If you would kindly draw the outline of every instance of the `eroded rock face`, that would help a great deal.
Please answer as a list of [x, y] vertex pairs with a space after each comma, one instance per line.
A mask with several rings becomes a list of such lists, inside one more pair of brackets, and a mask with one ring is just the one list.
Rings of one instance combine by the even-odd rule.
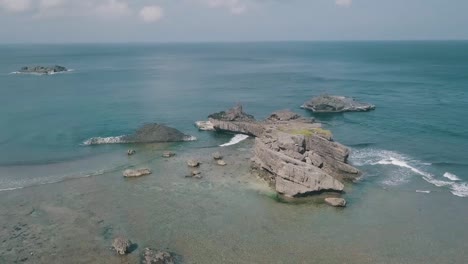
[[193, 167], [194, 168], [199, 166], [200, 165], [199, 161], [192, 159], [191, 159], [187, 161], [187, 165], [190, 167]]
[[143, 263], [146, 264], [173, 264], [175, 263], [174, 258], [171, 254], [171, 253], [164, 251], [160, 251], [148, 248], [146, 248], [143, 253]]
[[355, 179], [359, 174], [358, 170], [347, 163], [350, 149], [334, 141], [330, 131], [322, 129], [321, 125], [313, 120], [304, 118], [299, 115], [288, 110], [283, 110], [274, 113], [264, 121], [255, 121], [251, 118], [247, 121], [228, 121], [210, 120], [214, 125], [215, 129], [238, 133], [242, 133], [256, 136], [254, 151], [252, 160], [254, 168], [259, 169], [264, 172], [265, 178], [269, 180], [278, 193], [293, 197], [326, 191], [342, 192], [344, 188], [343, 179]]
[[220, 152], [216, 152], [212, 154], [213, 159], [218, 160], [222, 159], [223, 157], [221, 153]]
[[356, 101], [352, 98], [341, 96], [326, 95], [322, 95], [313, 98], [305, 103], [300, 107], [310, 110], [314, 112], [348, 112], [352, 111], [356, 112], [365, 111], [369, 111], [375, 109], [375, 105], [370, 104]]
[[142, 143], [165, 142], [171, 142], [190, 141], [195, 139], [195, 138], [185, 134], [174, 128], [169, 127], [164, 125], [153, 123], [155, 124], [147, 124], [138, 129], [134, 134], [129, 135], [122, 138], [122, 142], [129, 143]]
[[128, 253], [129, 248], [131, 245], [131, 241], [123, 237], [116, 237], [113, 241], [112, 246], [116, 252], [120, 255], [124, 255]]
[[347, 203], [345, 199], [341, 198], [336, 198], [328, 197], [330, 198], [325, 198], [324, 202], [331, 206], [336, 207], [345, 207]]
[[123, 176], [127, 178], [139, 177], [151, 174], [152, 173], [150, 169], [146, 168], [141, 168], [143, 169], [130, 169], [126, 170], [123, 172]]
[[255, 121], [255, 118], [251, 115], [245, 113], [241, 105], [236, 105], [236, 106], [226, 111], [224, 111], [212, 114], [208, 116], [209, 119], [213, 119], [221, 121], [235, 121], [250, 122]]

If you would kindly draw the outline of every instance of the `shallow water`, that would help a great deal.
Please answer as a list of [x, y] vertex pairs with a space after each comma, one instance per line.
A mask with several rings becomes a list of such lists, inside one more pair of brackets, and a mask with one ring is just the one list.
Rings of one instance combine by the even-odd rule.
[[[166, 248], [181, 255], [188, 263], [464, 263], [468, 256], [464, 249], [468, 235], [465, 225], [468, 221], [468, 165], [466, 156], [468, 127], [464, 114], [467, 104], [468, 42], [397, 42], [307, 43], [291, 43], [115, 45], [0, 46], [0, 148], [0, 223], [1, 227], [0, 264], [23, 260], [27, 263], [138, 263], [139, 254], [144, 247]], [[289, 108], [305, 116], [314, 117], [334, 132], [334, 138], [352, 148], [351, 162], [363, 171], [363, 176], [356, 184], [346, 186], [349, 207], [343, 210], [326, 207], [318, 199], [306, 199], [294, 204], [279, 201], [265, 183], [250, 173], [249, 160], [253, 138], [241, 140], [233, 135], [198, 131], [192, 124], [214, 112], [225, 109], [237, 102], [243, 103], [246, 111], [261, 119], [274, 110]], [[171, 144], [85, 146], [83, 142], [92, 137], [107, 137], [128, 134], [145, 122], [159, 122], [172, 126], [197, 137], [199, 141]], [[306, 99], [321, 93], [333, 93], [352, 96], [377, 105], [377, 110], [368, 113], [320, 114], [314, 115], [298, 108]], [[28, 64], [60, 64], [75, 70], [68, 73], [45, 76], [8, 74]], [[119, 258], [109, 249], [112, 238], [119, 234], [128, 235], [139, 247], [127, 257]], [[195, 156], [202, 159], [203, 180], [186, 179], [186, 159]], [[150, 167], [154, 174], [140, 179], [124, 180], [121, 175], [122, 170], [134, 166]], [[217, 167], [209, 157], [222, 144], [230, 144], [223, 149], [228, 166]], [[159, 157], [163, 150], [173, 150], [179, 155], [168, 160]], [[125, 151], [130, 148], [137, 150], [137, 155], [128, 157]]]

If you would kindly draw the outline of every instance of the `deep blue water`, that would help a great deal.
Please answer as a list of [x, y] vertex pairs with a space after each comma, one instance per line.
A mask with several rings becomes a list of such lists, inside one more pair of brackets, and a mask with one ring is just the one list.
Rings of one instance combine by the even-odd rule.
[[[203, 44], [16, 45], [0, 46], [0, 168], [45, 165], [97, 157], [104, 154], [124, 151], [126, 146], [111, 145], [101, 146], [83, 146], [82, 142], [91, 137], [117, 136], [130, 133], [143, 123], [156, 122], [167, 124], [199, 138], [197, 142], [183, 143], [188, 148], [218, 145], [229, 140], [230, 136], [199, 132], [193, 125], [194, 121], [205, 119], [208, 114], [225, 109], [239, 102], [243, 104], [246, 111], [261, 119], [275, 110], [288, 108], [309, 117], [314, 115], [298, 107], [312, 96], [325, 93], [350, 96], [377, 105], [376, 111], [365, 113], [326, 114], [314, 116], [332, 130], [336, 139], [354, 149], [351, 161], [364, 170], [364, 182], [424, 190], [451, 192], [459, 196], [468, 196], [468, 111], [468, 41], [435, 42], [314, 42]], [[62, 65], [74, 70], [68, 73], [45, 76], [10, 74], [22, 66], [35, 64]], [[11, 187], [1, 178], [8, 176], [0, 174], [0, 189]], [[451, 180], [444, 176], [447, 172], [456, 176], [461, 180]]]

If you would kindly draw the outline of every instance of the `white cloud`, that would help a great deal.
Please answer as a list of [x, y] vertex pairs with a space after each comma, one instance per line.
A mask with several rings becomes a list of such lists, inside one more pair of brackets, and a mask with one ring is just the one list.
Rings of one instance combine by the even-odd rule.
[[6, 11], [15, 12], [22, 12], [26, 11], [31, 8], [31, 1], [29, 0], [0, 0], [0, 8], [2, 8], [6, 10]]
[[163, 9], [161, 7], [157, 6], [146, 6], [142, 8], [139, 13], [139, 17], [144, 21], [148, 23], [154, 22], [158, 21], [162, 19], [164, 15]]
[[131, 10], [126, 2], [122, 2], [117, 0], [107, 0], [103, 2], [105, 3], [101, 3], [96, 6], [95, 7], [94, 12], [99, 16], [104, 18], [125, 16], [131, 14]]
[[336, 0], [335, 2], [337, 6], [346, 7], [347, 7], [351, 6], [352, 2], [352, 0]]
[[247, 11], [247, 6], [243, 0], [203, 0], [209, 7], [216, 8], [226, 8], [233, 14], [241, 14]]

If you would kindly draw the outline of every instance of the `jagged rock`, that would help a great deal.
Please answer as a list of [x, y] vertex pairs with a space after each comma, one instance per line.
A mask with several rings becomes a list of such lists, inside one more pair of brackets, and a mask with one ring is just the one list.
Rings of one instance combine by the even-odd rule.
[[223, 158], [223, 157], [220, 152], [216, 152], [212, 154], [212, 156], [215, 160], [219, 160]]
[[353, 111], [357, 112], [362, 111], [369, 111], [375, 109], [375, 105], [370, 104], [356, 101], [352, 98], [341, 96], [326, 95], [322, 95], [313, 98], [307, 102], [300, 107], [316, 112], [346, 112]]
[[23, 67], [18, 71], [21, 73], [27, 73], [46, 74], [51, 74], [61, 72], [65, 72], [69, 70], [65, 67], [57, 65], [53, 66], [27, 66]]
[[192, 170], [189, 175], [185, 176], [188, 178], [195, 178], [200, 179], [202, 178], [201, 173], [200, 171], [196, 170]]
[[151, 174], [152, 173], [150, 169], [144, 168], [142, 169], [128, 169], [123, 172], [123, 176], [128, 178], [135, 177], [139, 177]]
[[164, 251], [159, 251], [148, 248], [146, 248], [143, 253], [143, 263], [146, 264], [173, 264], [175, 263], [174, 258], [171, 254], [171, 253]]
[[130, 149], [127, 151], [127, 155], [129, 156], [132, 155], [136, 153], [136, 151], [132, 149]]
[[211, 121], [197, 121], [196, 123], [195, 121], [195, 125], [199, 130], [206, 131], [213, 131], [216, 129]]
[[225, 166], [228, 164], [223, 160], [217, 160], [217, 164], [221, 166]]
[[198, 167], [200, 164], [197, 160], [191, 159], [187, 161], [187, 165], [190, 167]]
[[248, 122], [255, 121], [255, 118], [251, 115], [244, 113], [241, 105], [236, 105], [236, 106], [226, 111], [223, 111], [218, 113], [212, 114], [208, 116], [209, 119], [213, 119], [221, 121], [231, 121], [229, 122], [235, 121], [239, 121]]
[[315, 122], [313, 121], [315, 120], [311, 119], [304, 118], [298, 114], [293, 112], [289, 110], [281, 110], [273, 113], [266, 119], [266, 121], [273, 122], [281, 122], [290, 121], [295, 120], [293, 121], [310, 122]]
[[120, 255], [124, 255], [128, 253], [129, 248], [131, 245], [131, 241], [123, 237], [116, 237], [113, 241], [112, 246], [116, 252]]
[[169, 158], [175, 156], [175, 153], [174, 153], [170, 151], [165, 151], [164, 153], [163, 151], [162, 157], [167, 158]]
[[336, 198], [328, 197], [330, 198], [325, 198], [324, 202], [325, 201], [328, 205], [335, 207], [345, 207], [346, 205], [347, 204], [345, 199], [341, 198]]
[[164, 125], [153, 123], [155, 124], [147, 124], [138, 129], [134, 134], [129, 135], [122, 138], [122, 142], [129, 143], [141, 143], [164, 142], [171, 142], [190, 141], [196, 139], [193, 137], [185, 134], [176, 129]]

